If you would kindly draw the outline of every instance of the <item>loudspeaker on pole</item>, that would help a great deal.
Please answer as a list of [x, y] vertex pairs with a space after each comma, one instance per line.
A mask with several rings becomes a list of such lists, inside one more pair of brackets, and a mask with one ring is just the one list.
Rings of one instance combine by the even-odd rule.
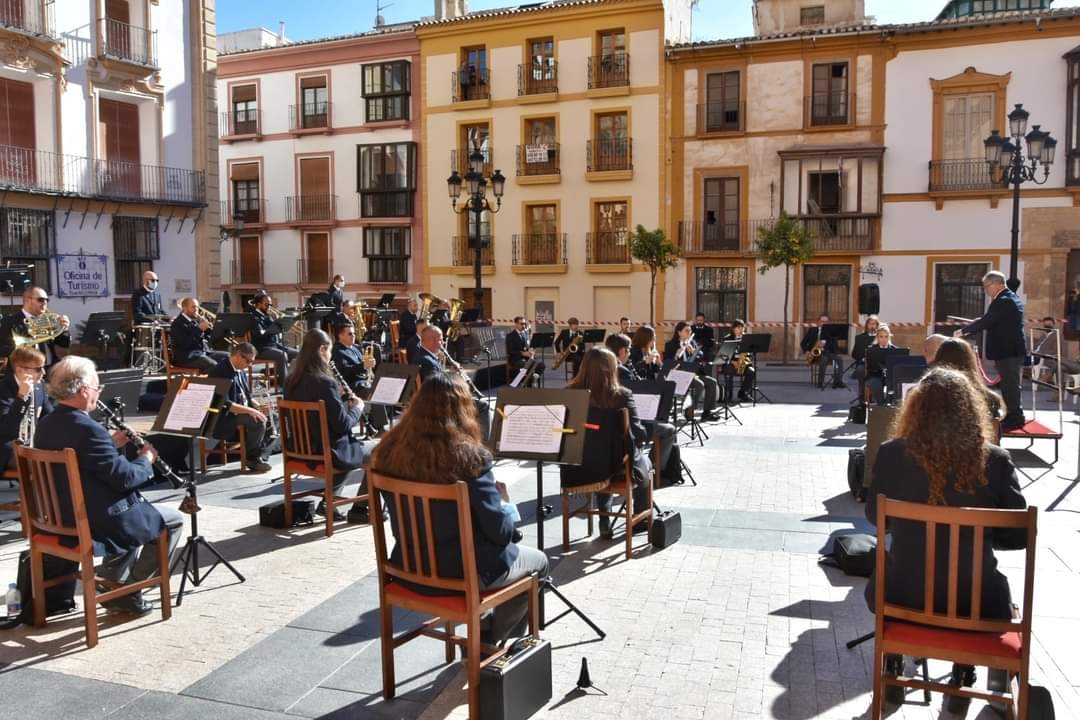
[[877, 314], [880, 310], [880, 293], [878, 284], [873, 283], [859, 285], [858, 290], [858, 310], [861, 315]]

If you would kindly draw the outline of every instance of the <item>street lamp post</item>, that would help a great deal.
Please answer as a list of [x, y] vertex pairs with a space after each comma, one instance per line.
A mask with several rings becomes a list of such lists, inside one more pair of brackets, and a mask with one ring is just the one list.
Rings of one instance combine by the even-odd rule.
[[[1046, 184], [1054, 158], [1057, 141], [1047, 132], [1041, 130], [1039, 125], [1034, 125], [1030, 132], [1026, 132], [1029, 114], [1021, 104], [1016, 104], [1009, 116], [1009, 137], [1004, 139], [996, 128], [984, 142], [986, 158], [992, 180], [1001, 173], [1000, 182], [1006, 186], [1012, 185], [1013, 196], [1010, 259], [1010, 274], [1006, 285], [1016, 293], [1020, 285], [1018, 270], [1020, 209], [1020, 185], [1029, 182], [1039, 185]], [[1021, 139], [1026, 143], [1026, 159], [1022, 152]], [[1037, 170], [1041, 163], [1043, 171], [1040, 180]]]
[[[479, 310], [480, 319], [485, 318], [482, 291], [482, 258], [483, 240], [481, 235], [482, 215], [485, 210], [496, 214], [500, 208], [506, 179], [498, 168], [488, 179], [483, 174], [485, 158], [476, 144], [468, 157], [469, 168], [463, 179], [455, 167], [447, 181], [453, 211], [458, 214], [473, 212], [474, 257], [473, 262], [475, 307]], [[464, 181], [467, 186], [468, 196], [459, 208], [458, 203]], [[494, 204], [487, 198], [487, 188], [490, 183], [494, 199]]]

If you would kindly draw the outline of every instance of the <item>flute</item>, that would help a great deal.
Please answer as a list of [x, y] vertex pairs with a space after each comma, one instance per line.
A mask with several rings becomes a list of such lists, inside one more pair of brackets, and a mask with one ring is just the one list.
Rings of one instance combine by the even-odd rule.
[[[104, 424], [108, 429], [109, 425], [122, 432], [136, 448], [140, 449], [147, 445], [147, 441], [139, 434], [126, 424], [104, 403], [98, 400], [97, 409], [102, 415], [104, 419]], [[185, 483], [160, 455], [155, 454], [156, 458], [152, 464], [159, 474], [166, 478], [174, 488], [183, 487]]]

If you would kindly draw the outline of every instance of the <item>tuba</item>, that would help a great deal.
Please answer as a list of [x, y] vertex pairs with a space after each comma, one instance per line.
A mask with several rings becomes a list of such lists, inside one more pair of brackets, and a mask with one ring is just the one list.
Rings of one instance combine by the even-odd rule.
[[464, 309], [465, 302], [460, 299], [454, 298], [449, 300], [450, 305], [449, 318], [451, 325], [447, 332], [447, 340], [452, 341], [457, 339], [461, 333], [461, 327], [460, 322]]
[[52, 341], [68, 331], [63, 327], [62, 315], [55, 312], [46, 311], [35, 317], [29, 317], [25, 319], [26, 334], [13, 333], [13, 342], [15, 347], [26, 345], [36, 345]]
[[431, 293], [423, 292], [418, 294], [419, 303], [418, 320], [422, 320], [426, 322], [430, 322], [433, 310], [446, 301]]

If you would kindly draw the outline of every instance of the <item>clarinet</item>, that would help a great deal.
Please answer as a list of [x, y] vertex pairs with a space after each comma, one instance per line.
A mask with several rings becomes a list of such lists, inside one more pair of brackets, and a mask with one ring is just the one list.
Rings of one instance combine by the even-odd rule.
[[[142, 448], [147, 444], [145, 439], [122, 421], [106, 404], [98, 400], [97, 409], [104, 418], [104, 426], [112, 427], [124, 433], [136, 448]], [[185, 483], [166, 462], [158, 455], [152, 464], [156, 471], [169, 481], [173, 488], [177, 489], [183, 487]]]
[[329, 366], [333, 375], [342, 388], [344, 399], [346, 402], [350, 402], [354, 399], [359, 399], [357, 396], [345, 380], [340, 371], [334, 362], [330, 360]]
[[445, 345], [441, 345], [442, 356], [450, 371], [458, 374], [463, 378], [474, 397], [480, 401], [486, 399], [485, 395], [477, 388], [471, 378], [463, 369], [459, 363], [450, 356], [446, 349]]

